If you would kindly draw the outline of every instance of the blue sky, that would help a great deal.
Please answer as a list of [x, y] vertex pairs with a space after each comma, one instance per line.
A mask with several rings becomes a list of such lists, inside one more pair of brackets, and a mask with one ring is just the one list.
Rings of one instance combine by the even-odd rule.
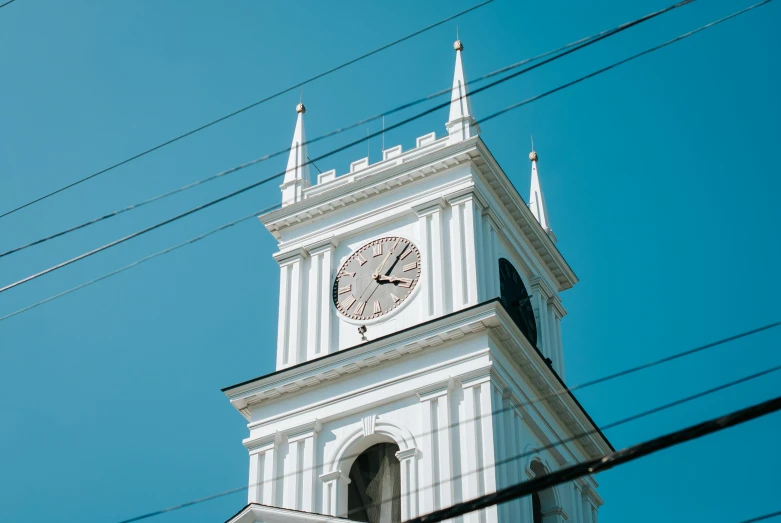
[[[541, 177], [558, 245], [582, 282], [562, 297], [569, 314], [563, 323], [567, 381], [574, 384], [780, 319], [779, 140], [781, 73], [777, 67], [781, 5], [775, 3], [483, 125], [483, 138], [525, 198], [529, 188], [529, 135], [534, 134]], [[278, 276], [272, 237], [253, 220], [0, 324], [0, 512], [4, 521], [52, 517], [62, 521], [111, 522], [247, 483], [246, 425], [218, 389], [273, 370]], [[10, 208], [472, 5], [468, 0], [382, 3], [344, 2], [125, 2], [18, 0], [0, 12], [0, 212]], [[775, 415], [598, 475], [605, 501], [600, 521], [736, 521], [778, 509], [781, 416]], [[0, 249], [10, 248], [290, 145], [299, 93], [294, 92], [0, 221]], [[455, 21], [304, 88], [309, 138], [451, 85]], [[667, 6], [665, 1], [521, 2], [500, 0], [459, 20], [467, 77], [473, 77]], [[780, 363], [781, 328], [577, 393], [599, 425]], [[744, 7], [749, 1], [699, 1], [473, 98], [478, 118]], [[1, 295], [0, 316], [280, 200], [274, 183]], [[285, 168], [284, 156], [151, 206], [0, 260], [2, 285]], [[773, 375], [607, 433], [616, 447], [622, 447], [779, 394], [779, 375]], [[160, 522], [223, 521], [245, 503], [243, 493], [159, 517]], [[446, 109], [386, 134], [385, 145], [413, 146], [415, 138], [432, 131], [443, 134]], [[318, 167], [343, 172], [367, 151], [365, 144], [321, 162]], [[312, 157], [366, 133], [358, 130], [310, 147]], [[372, 162], [380, 158], [380, 142], [370, 142]]]

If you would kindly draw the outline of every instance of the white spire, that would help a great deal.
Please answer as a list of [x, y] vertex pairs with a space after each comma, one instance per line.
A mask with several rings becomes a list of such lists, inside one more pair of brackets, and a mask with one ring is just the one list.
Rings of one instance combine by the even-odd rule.
[[471, 102], [468, 96], [467, 84], [465, 78], [462, 61], [462, 53], [464, 46], [460, 40], [456, 40], [453, 47], [456, 51], [456, 58], [450, 109], [448, 123], [447, 121], [446, 128], [450, 136], [450, 142], [458, 142], [470, 138], [479, 134], [480, 130], [473, 116]]
[[[533, 149], [529, 155], [532, 165], [531, 181], [529, 207], [531, 211], [543, 229], [554, 243], [558, 240], [551, 229], [546, 206], [538, 175], [537, 167], [538, 155]], [[533, 140], [532, 142], [532, 150], [533, 148]]]
[[310, 186], [309, 166], [306, 150], [303, 116], [306, 111], [305, 107], [302, 102], [295, 107], [298, 115], [284, 180], [280, 187], [282, 191], [282, 206], [298, 202], [303, 199], [303, 189]]

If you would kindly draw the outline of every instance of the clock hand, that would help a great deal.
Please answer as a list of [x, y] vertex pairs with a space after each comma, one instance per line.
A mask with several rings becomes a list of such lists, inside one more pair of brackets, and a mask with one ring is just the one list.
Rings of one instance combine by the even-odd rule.
[[394, 262], [385, 274], [386, 276], [389, 275], [400, 259], [401, 257], [409, 246], [409, 244], [406, 244], [402, 250], [396, 257], [396, 258]]
[[373, 279], [377, 279], [385, 264], [393, 252], [391, 249], [387, 254], [373, 274]]
[[[390, 249], [388, 253], [373, 274], [373, 278], [376, 280], [384, 267], [388, 260], [395, 250], [396, 246], [399, 244], [400, 238], [396, 240], [396, 241]], [[397, 259], [398, 262], [398, 256]]]

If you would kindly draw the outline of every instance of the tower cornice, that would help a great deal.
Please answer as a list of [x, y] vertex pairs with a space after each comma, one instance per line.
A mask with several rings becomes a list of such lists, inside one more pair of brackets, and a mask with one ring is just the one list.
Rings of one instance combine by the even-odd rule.
[[[559, 291], [565, 290], [575, 285], [578, 279], [546, 232], [542, 227], [480, 137], [476, 137], [449, 145], [447, 136], [434, 141], [428, 141], [391, 159], [379, 162], [360, 171], [349, 173], [325, 183], [306, 189], [302, 200], [258, 217], [264, 225], [279, 241], [284, 233], [293, 232], [314, 217], [323, 218], [386, 193], [461, 165], [473, 165], [481, 180], [481, 184], [489, 188], [492, 194], [507, 210], [518, 233], [527, 239], [537, 258], [554, 280]], [[303, 246], [308, 240], [305, 236], [294, 240], [280, 242], [280, 250], [285, 251]], [[404, 208], [409, 213], [412, 203]]]

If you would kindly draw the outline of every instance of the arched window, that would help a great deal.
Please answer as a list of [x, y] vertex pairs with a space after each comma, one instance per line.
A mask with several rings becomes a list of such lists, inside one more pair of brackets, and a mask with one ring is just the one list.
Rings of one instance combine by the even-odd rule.
[[[533, 523], [551, 523], [558, 520], [556, 515], [559, 511], [556, 509], [560, 509], [554, 489], [552, 487], [541, 491], [532, 495], [532, 519]], [[535, 460], [530, 463], [530, 468], [535, 477], [545, 476], [548, 472], [540, 460]]]
[[517, 270], [506, 258], [500, 258], [499, 263], [500, 287], [500, 296], [502, 303], [509, 314], [531, 345], [537, 346], [537, 328], [530, 297]]
[[348, 510], [347, 519], [369, 523], [399, 523], [401, 519], [401, 492], [400, 463], [395, 454], [399, 451], [399, 446], [388, 443], [382, 443], [371, 446], [357, 457], [350, 470], [349, 477], [351, 481], [348, 487]]
[[543, 519], [541, 503], [540, 499], [539, 494], [535, 492], [532, 495], [532, 505], [533, 523], [543, 523]]

